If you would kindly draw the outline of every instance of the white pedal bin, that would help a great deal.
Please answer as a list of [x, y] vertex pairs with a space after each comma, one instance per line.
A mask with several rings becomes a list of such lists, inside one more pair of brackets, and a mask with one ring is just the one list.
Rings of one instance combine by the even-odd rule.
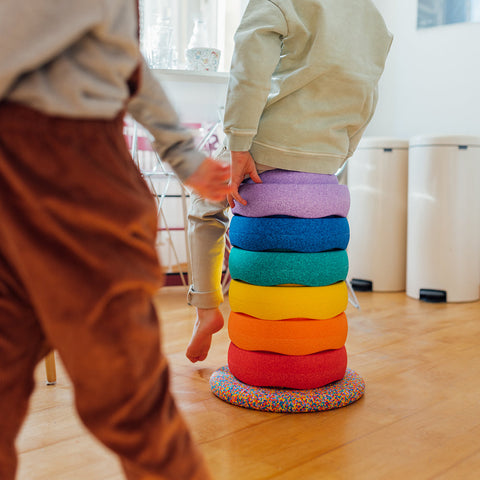
[[366, 137], [361, 140], [355, 153], [349, 161], [347, 179], [351, 197], [351, 205], [348, 217], [350, 226], [349, 259], [349, 277], [353, 287], [357, 290], [390, 291], [404, 291], [406, 283], [406, 248], [408, 161], [408, 141], [396, 138], [376, 137]]
[[433, 302], [465, 302], [476, 301], [480, 296], [480, 137], [470, 136], [420, 136], [410, 139], [409, 158], [408, 206], [407, 263], [407, 296]]

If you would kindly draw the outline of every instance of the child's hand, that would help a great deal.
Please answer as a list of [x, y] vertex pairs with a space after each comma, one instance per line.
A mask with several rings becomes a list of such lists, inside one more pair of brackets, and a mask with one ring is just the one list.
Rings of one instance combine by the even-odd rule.
[[262, 183], [256, 169], [254, 160], [248, 151], [235, 152], [231, 152], [232, 173], [230, 183], [231, 191], [227, 196], [229, 205], [233, 208], [236, 200], [243, 205], [247, 204], [246, 200], [243, 199], [238, 192], [238, 188], [246, 176], [248, 176], [256, 183]]
[[183, 183], [191, 188], [202, 197], [218, 202], [224, 200], [227, 194], [231, 193], [231, 188], [229, 185], [230, 173], [230, 169], [229, 165], [225, 165], [211, 158], [206, 158], [201, 164], [199, 168]]

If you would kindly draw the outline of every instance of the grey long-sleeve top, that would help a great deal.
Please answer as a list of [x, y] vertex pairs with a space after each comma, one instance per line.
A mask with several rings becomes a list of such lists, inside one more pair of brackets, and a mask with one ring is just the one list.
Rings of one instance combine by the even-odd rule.
[[[0, 101], [18, 102], [51, 115], [79, 118], [113, 118], [124, 108], [153, 135], [155, 148], [164, 160], [168, 162], [183, 181], [198, 168], [205, 156], [196, 151], [190, 133], [179, 126], [179, 120], [163, 90], [154, 78], [140, 55], [137, 38], [137, 17], [135, 0], [83, 0], [79, 1], [63, 0], [1, 0], [0, 5], [0, 30], [2, 34], [0, 53]], [[140, 62], [142, 67], [140, 91], [130, 100], [127, 81]]]

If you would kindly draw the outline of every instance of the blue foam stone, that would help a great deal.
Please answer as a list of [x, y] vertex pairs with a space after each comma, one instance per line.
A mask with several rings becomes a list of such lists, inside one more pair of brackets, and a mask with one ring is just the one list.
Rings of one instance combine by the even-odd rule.
[[232, 245], [245, 250], [258, 251], [282, 251], [305, 252], [319, 252], [337, 249], [343, 250], [347, 247], [350, 233], [347, 219], [342, 217], [332, 217], [309, 219], [289, 217], [263, 217], [259, 218], [234, 215], [231, 221], [229, 235]]

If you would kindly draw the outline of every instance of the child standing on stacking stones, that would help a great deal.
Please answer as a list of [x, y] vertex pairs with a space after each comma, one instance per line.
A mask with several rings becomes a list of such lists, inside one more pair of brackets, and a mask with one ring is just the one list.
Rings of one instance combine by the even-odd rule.
[[[272, 169], [280, 169], [334, 175], [354, 152], [375, 110], [377, 102], [377, 87], [393, 39], [372, 0], [250, 0], [235, 36], [235, 48], [231, 67], [224, 122], [224, 128], [232, 163], [232, 193], [228, 195], [228, 203], [233, 207], [235, 201], [247, 204], [237, 191], [245, 176], [260, 184], [259, 173]], [[223, 328], [224, 320], [218, 306], [222, 303], [221, 277], [226, 229], [228, 225], [227, 203], [213, 203], [194, 195], [189, 216], [189, 233], [192, 264], [192, 283], [188, 295], [188, 302], [197, 308], [197, 319], [186, 355], [193, 362], [204, 360], [210, 347], [212, 334]]]

